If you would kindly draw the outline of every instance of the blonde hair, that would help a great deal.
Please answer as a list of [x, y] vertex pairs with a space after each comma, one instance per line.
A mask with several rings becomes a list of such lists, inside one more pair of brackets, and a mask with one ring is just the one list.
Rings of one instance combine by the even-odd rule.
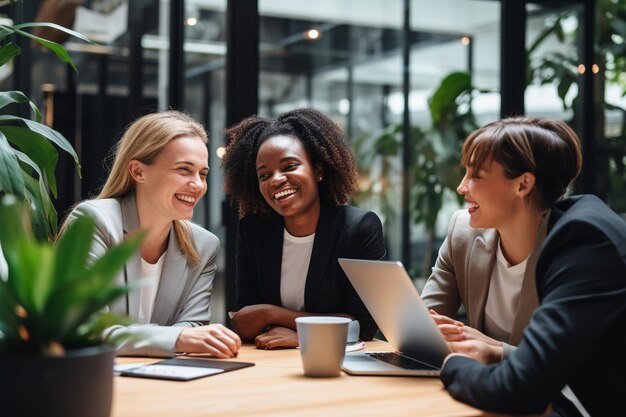
[[[155, 159], [172, 140], [186, 136], [198, 137], [206, 144], [208, 144], [208, 136], [203, 126], [188, 115], [177, 111], [164, 112], [148, 114], [136, 120], [128, 126], [123, 136], [113, 149], [114, 155], [114, 162], [108, 177], [97, 199], [112, 198], [124, 198], [135, 191], [135, 183], [128, 169], [131, 160], [137, 160], [145, 164], [152, 164]], [[188, 222], [183, 220], [174, 220], [174, 228], [182, 251], [195, 263], [200, 262], [200, 257], [190, 238], [191, 230]]]

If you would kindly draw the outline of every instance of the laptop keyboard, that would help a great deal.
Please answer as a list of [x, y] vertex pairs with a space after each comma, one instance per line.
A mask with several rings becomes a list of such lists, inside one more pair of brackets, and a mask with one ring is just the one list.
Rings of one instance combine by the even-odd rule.
[[437, 368], [421, 362], [406, 357], [394, 352], [365, 352], [365, 354], [371, 357], [401, 368], [411, 370], [437, 370]]

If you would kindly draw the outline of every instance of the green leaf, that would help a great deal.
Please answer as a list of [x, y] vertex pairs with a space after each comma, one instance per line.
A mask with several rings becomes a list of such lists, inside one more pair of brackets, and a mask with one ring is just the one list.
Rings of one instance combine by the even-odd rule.
[[4, 40], [5, 38], [13, 33], [14, 33], [11, 27], [4, 25], [0, 25], [0, 41]]
[[[55, 255], [52, 246], [45, 244], [37, 246], [37, 250], [32, 252], [34, 260], [32, 271], [33, 276], [32, 297], [33, 305], [35, 314], [43, 314], [49, 299], [49, 296], [54, 285], [54, 277], [53, 273], [55, 261]], [[60, 258], [58, 261], [62, 261]]]
[[22, 104], [29, 104], [34, 113], [35, 113], [36, 121], [39, 122], [41, 121], [41, 114], [39, 110], [35, 104], [25, 95], [19, 91], [7, 91], [5, 92], [0, 92], [0, 109], [8, 105], [13, 103]]
[[78, 73], [78, 70], [73, 61], [69, 55], [66, 49], [61, 45], [55, 42], [50, 41], [21, 30], [16, 28], [20, 25], [19, 25], [14, 27], [14, 32], [23, 36], [29, 38], [50, 50], [63, 62], [67, 63], [73, 68], [76, 73]]
[[469, 73], [465, 72], [453, 72], [444, 78], [429, 101], [429, 106], [431, 113], [433, 125], [438, 126], [451, 114], [455, 114], [457, 108], [456, 99], [462, 94], [471, 91], [471, 77]]
[[15, 116], [7, 115], [0, 115], [0, 125], [9, 123], [18, 124], [24, 124], [31, 130], [40, 134], [58, 146], [72, 157], [79, 175], [81, 174], [80, 166], [77, 154], [69, 142], [59, 133], [43, 124], [33, 121]]
[[52, 236], [56, 235], [57, 227], [57, 213], [48, 194], [41, 192], [39, 181], [35, 179], [29, 174], [22, 171], [23, 176], [26, 189], [26, 198], [30, 203], [30, 214], [33, 231], [35, 237], [41, 240], [45, 240], [48, 236]]
[[77, 219], [69, 225], [60, 238], [57, 244], [58, 257], [65, 262], [59, 262], [55, 267], [55, 274], [57, 277], [57, 285], [60, 287], [71, 283], [73, 279], [77, 279], [85, 274], [88, 258], [89, 251], [93, 241], [93, 233], [95, 229], [95, 224], [91, 218], [85, 216]]
[[23, 213], [24, 209], [24, 203], [16, 197], [12, 195], [5, 195], [0, 200], [0, 217], [3, 223], [0, 229], [0, 242], [3, 246], [3, 251], [5, 255], [11, 251], [16, 251], [19, 243], [24, 240], [29, 240], [29, 235], [23, 232], [25, 228], [24, 223], [25, 222]]
[[563, 15], [558, 17], [553, 24], [542, 31], [532, 43], [528, 50], [528, 56], [532, 55], [535, 51], [544, 41], [548, 37], [555, 32], [558, 31], [561, 26], [561, 20], [568, 15], [567, 13]]
[[[34, 169], [37, 173], [39, 178], [38, 182], [40, 191], [43, 194], [47, 194], [48, 190], [44, 182], [43, 175], [37, 164], [34, 163], [30, 157], [22, 152], [15, 150], [16, 155], [20, 161]], [[28, 176], [29, 172], [24, 173]], [[25, 171], [22, 169], [23, 172]]]
[[64, 27], [54, 23], [44, 22], [28, 22], [13, 26], [13, 28], [18, 30], [20, 29], [32, 27], [47, 27], [55, 29], [92, 44], [96, 44], [94, 42], [84, 35], [80, 33], [70, 29]]
[[[9, 269], [9, 276], [6, 282], [0, 279], [0, 331], [4, 332], [0, 340], [0, 350], [15, 349], [23, 350], [30, 349], [40, 351], [52, 342], [57, 342], [67, 347], [82, 345], [95, 341], [100, 342], [102, 335], [95, 331], [109, 321], [101, 321], [98, 317], [101, 309], [127, 292], [130, 286], [116, 284], [119, 270], [138, 248], [142, 235], [137, 235], [110, 250], [90, 267], [89, 252], [95, 226], [94, 220], [88, 217], [82, 217], [71, 224], [56, 246], [47, 241], [37, 242], [33, 237], [25, 217], [25, 205], [11, 195], [5, 195], [0, 206], [0, 217], [4, 223], [0, 230], [0, 240]], [[23, 325], [31, 336], [29, 341], [23, 341], [16, 330]], [[17, 317], [14, 312], [16, 303], [22, 306], [28, 315], [24, 318]], [[36, 180], [29, 178], [29, 192]]]
[[[49, 196], [48, 188], [40, 170], [36, 167], [30, 158], [22, 152], [16, 151], [16, 154], [20, 160], [25, 161], [29, 166], [33, 166], [40, 176], [36, 181], [28, 172], [22, 171], [25, 184], [27, 187], [27, 198], [31, 192], [36, 199], [34, 200], [28, 199], [32, 203], [37, 203], [41, 204], [44, 222], [35, 224], [37, 228], [52, 232], [52, 235], [57, 231], [57, 215], [56, 210]], [[35, 182], [36, 186], [31, 188], [31, 182]], [[43, 237], [39, 233], [38, 237]], [[39, 217], [37, 220], [40, 221]]]
[[10, 145], [5, 135], [0, 131], [0, 190], [24, 198], [25, 194], [25, 187], [23, 179], [21, 175], [21, 169], [16, 154], [16, 150], [12, 147]]
[[40, 176], [46, 187], [46, 193], [48, 185], [55, 198], [57, 193], [55, 170], [58, 159], [58, 153], [54, 146], [42, 135], [27, 128], [7, 125], [0, 125], [0, 132], [4, 133], [8, 140], [14, 144], [34, 161], [34, 166], [30, 163]]
[[4, 45], [0, 49], [0, 67], [13, 59], [13, 58], [21, 53], [21, 49], [13, 43], [9, 43]]
[[110, 279], [113, 279], [125, 263], [128, 258], [138, 249], [142, 239], [143, 239], [143, 233], [139, 233], [120, 244], [110, 249], [99, 259], [96, 262], [91, 269], [91, 272], [95, 274], [99, 274]]
[[[78, 327], [93, 314], [98, 312], [112, 301], [128, 291], [126, 286], [116, 286], [115, 281], [117, 276], [129, 257], [137, 250], [144, 235], [140, 234], [110, 249], [90, 267], [86, 269], [84, 274], [70, 278], [64, 287], [59, 287], [56, 291], [58, 295], [55, 302], [48, 311], [50, 317], [62, 317], [58, 324], [59, 330], [65, 335], [77, 331]], [[87, 265], [86, 255], [83, 261]]]

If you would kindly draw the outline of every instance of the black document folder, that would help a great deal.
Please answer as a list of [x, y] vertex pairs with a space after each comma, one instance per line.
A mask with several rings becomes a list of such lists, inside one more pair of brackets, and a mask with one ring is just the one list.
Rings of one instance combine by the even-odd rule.
[[138, 367], [127, 369], [121, 372], [122, 376], [162, 379], [182, 381], [186, 381], [227, 372], [252, 366], [254, 366], [254, 363], [246, 362], [237, 362], [224, 360], [210, 359], [197, 359], [173, 358], [151, 364], [138, 366]]

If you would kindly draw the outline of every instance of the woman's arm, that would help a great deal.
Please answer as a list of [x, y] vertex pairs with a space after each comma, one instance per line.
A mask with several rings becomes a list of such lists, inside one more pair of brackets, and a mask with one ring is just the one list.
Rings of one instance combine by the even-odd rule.
[[192, 280], [193, 284], [183, 304], [183, 308], [174, 320], [174, 325], [197, 326], [209, 324], [210, 320], [210, 302], [215, 274], [217, 269], [216, 263], [220, 245], [218, 239], [212, 234], [196, 226], [194, 232], [194, 238], [196, 242], [196, 248], [200, 253], [202, 265], [197, 268], [198, 272], [190, 274], [187, 279]]
[[428, 279], [421, 293], [421, 297], [428, 308], [433, 310], [442, 315], [454, 318], [457, 314], [459, 308], [462, 303], [457, 280], [457, 274], [453, 258], [454, 251], [453, 245], [461, 246], [459, 241], [455, 239], [454, 233], [460, 213], [458, 210], [453, 216], [450, 221], [446, 238], [440, 248], [436, 262]]
[[277, 326], [287, 328], [292, 330], [296, 330], [295, 318], [309, 316], [338, 316], [355, 318], [346, 313], [315, 313], [293, 310], [283, 307], [270, 304], [255, 304], [243, 308], [235, 312], [231, 312], [231, 321], [237, 332], [244, 340], [251, 341], [258, 335], [266, 331], [270, 327]]
[[[580, 384], [582, 380], [572, 381], [572, 377], [584, 372], [603, 372], [591, 365], [602, 366], [611, 361], [606, 349], [617, 353], [616, 347], [606, 339], [616, 340], [624, 335], [617, 335], [626, 315], [626, 288], [623, 283], [626, 270], [623, 260], [604, 235], [591, 226], [581, 222], [562, 229], [558, 235], [552, 236], [550, 247], [545, 246], [537, 268], [537, 282], [543, 298], [530, 323], [518, 348], [503, 362], [494, 366], [483, 365], [469, 358], [452, 357], [446, 362], [441, 375], [442, 381], [453, 397], [487, 411], [528, 414], [543, 412], [565, 384]], [[583, 378], [587, 382], [599, 376], [589, 375]]]

